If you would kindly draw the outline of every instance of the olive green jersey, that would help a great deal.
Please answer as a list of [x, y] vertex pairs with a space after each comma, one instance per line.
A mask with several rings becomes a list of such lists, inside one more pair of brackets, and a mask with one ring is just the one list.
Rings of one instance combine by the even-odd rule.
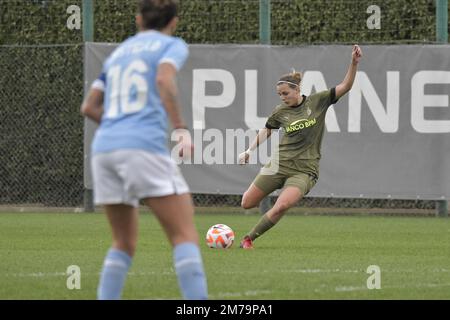
[[279, 146], [278, 152], [272, 157], [272, 161], [278, 157], [280, 166], [295, 171], [302, 171], [318, 177], [319, 163], [321, 156], [320, 152], [325, 125], [325, 118], [326, 112], [329, 106], [337, 102], [335, 92], [335, 88], [332, 89], [313, 94], [309, 96], [304, 96], [300, 105], [293, 107], [289, 107], [283, 103], [276, 107], [266, 123], [266, 128], [271, 129], [277, 129], [282, 128], [283, 134]]

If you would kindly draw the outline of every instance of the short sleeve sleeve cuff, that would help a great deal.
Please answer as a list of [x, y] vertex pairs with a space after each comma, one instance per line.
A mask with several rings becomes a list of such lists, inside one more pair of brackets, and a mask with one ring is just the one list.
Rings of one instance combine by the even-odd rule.
[[179, 71], [181, 67], [182, 66], [179, 66], [175, 60], [171, 58], [164, 58], [159, 61], [159, 64], [168, 63], [174, 66], [177, 71]]
[[266, 122], [265, 127], [265, 128], [273, 130], [274, 129], [278, 129], [280, 128], [272, 125], [268, 122]]
[[335, 87], [334, 87], [330, 89], [330, 104], [334, 104], [339, 100], [336, 96], [336, 91]]
[[97, 79], [92, 83], [91, 88], [94, 89], [98, 89], [96, 90], [104, 91], [105, 87], [104, 81], [100, 80], [101, 79]]
[[162, 56], [158, 63], [159, 64], [165, 63], [169, 63], [173, 65], [178, 72], [181, 69], [185, 62], [189, 54], [189, 50], [187, 45], [182, 39], [176, 38], [169, 46]]
[[106, 90], [105, 89], [106, 76], [104, 72], [102, 72], [96, 80], [92, 83], [91, 87], [92, 89], [96, 89], [102, 91]]

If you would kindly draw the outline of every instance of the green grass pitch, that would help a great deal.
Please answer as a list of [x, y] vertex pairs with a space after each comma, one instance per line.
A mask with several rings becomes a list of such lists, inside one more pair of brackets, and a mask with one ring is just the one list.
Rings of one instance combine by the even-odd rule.
[[[387, 299], [450, 299], [450, 220], [438, 218], [394, 217], [304, 216], [289, 214], [282, 219], [278, 225], [256, 241], [254, 250], [246, 251], [238, 248], [239, 238], [260, 218], [258, 214], [244, 215], [240, 209], [214, 209], [214, 214], [199, 212], [196, 217], [211, 299]], [[30, 213], [0, 213], [0, 299], [95, 299], [101, 264], [110, 243], [109, 227], [104, 214]], [[138, 247], [123, 293], [123, 299], [181, 299], [172, 263], [172, 253], [167, 240], [153, 215], [142, 211], [140, 219], [140, 230]], [[236, 234], [236, 241], [230, 249], [223, 250], [209, 249], [204, 242], [205, 234], [210, 225], [224, 223], [233, 228]], [[66, 283], [68, 278], [66, 271], [69, 265], [79, 265], [81, 273], [81, 289], [68, 290]], [[367, 289], [367, 280], [372, 275], [366, 272], [370, 265], [380, 266], [381, 289]]]

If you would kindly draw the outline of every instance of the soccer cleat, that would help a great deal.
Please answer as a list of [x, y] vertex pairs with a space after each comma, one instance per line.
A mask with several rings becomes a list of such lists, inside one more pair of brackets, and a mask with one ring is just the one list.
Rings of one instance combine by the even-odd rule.
[[253, 242], [249, 236], [245, 236], [241, 242], [240, 244], [240, 248], [247, 249], [253, 249]]

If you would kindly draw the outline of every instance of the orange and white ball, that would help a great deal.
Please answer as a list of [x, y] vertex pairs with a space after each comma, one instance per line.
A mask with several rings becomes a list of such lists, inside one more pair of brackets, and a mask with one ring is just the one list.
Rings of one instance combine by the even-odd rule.
[[231, 247], [234, 241], [235, 235], [232, 229], [228, 226], [224, 224], [217, 224], [210, 227], [206, 235], [206, 241], [207, 245], [211, 248], [224, 249]]

